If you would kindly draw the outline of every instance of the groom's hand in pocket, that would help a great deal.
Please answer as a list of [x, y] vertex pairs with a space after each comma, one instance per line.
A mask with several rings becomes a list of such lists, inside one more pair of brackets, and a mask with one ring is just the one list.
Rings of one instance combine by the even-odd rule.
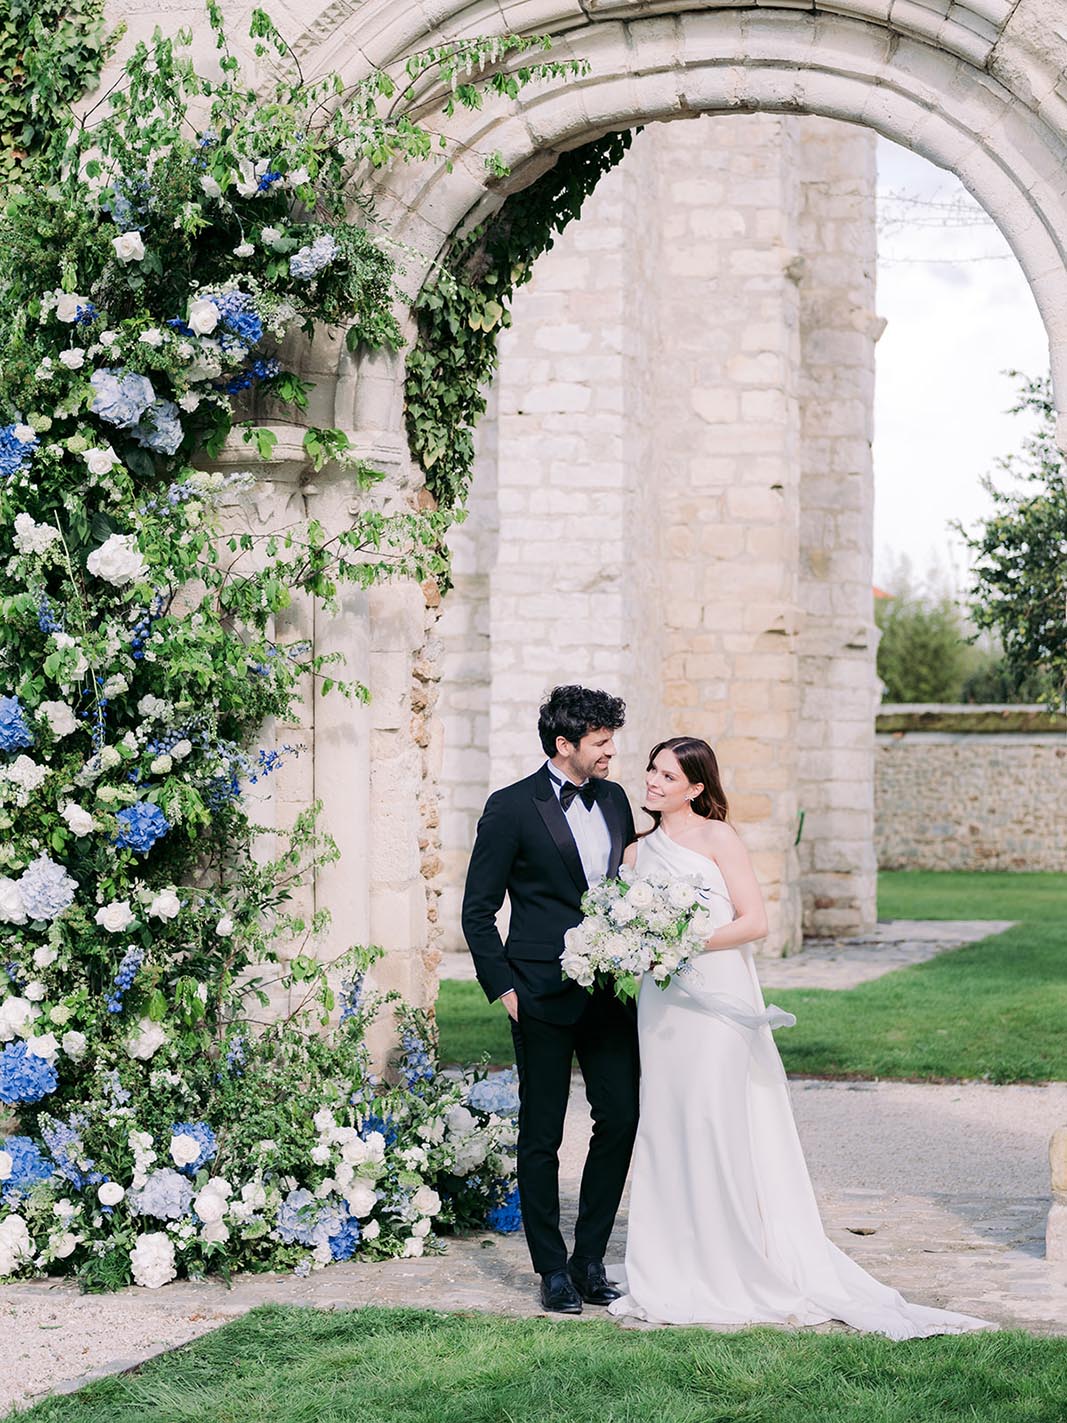
[[502, 995], [499, 1001], [504, 1005], [509, 1016], [513, 1021], [517, 1021], [518, 1017], [518, 998], [515, 990], [510, 990]]

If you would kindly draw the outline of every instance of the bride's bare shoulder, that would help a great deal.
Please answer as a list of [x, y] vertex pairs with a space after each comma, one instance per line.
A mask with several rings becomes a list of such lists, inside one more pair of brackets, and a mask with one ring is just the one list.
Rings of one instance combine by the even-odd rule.
[[727, 853], [740, 843], [740, 838], [734, 828], [727, 822], [719, 820], [707, 820], [701, 830], [701, 834], [706, 853], [715, 858], [721, 853]]

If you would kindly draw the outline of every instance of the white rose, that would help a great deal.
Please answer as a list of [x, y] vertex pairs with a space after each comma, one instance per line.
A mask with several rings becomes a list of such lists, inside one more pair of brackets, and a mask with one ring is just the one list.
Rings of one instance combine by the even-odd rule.
[[120, 262], [127, 264], [131, 262], [140, 262], [146, 256], [146, 250], [140, 232], [136, 231], [129, 231], [113, 238], [112, 243], [115, 253]]
[[214, 199], [218, 199], [222, 193], [222, 188], [216, 179], [209, 174], [201, 175], [200, 182], [200, 186], [207, 197]]
[[147, 329], [139, 335], [139, 341], [153, 348], [158, 348], [162, 346], [164, 338], [162, 331], [158, 328], [153, 327]]
[[191, 330], [198, 335], [208, 335], [215, 330], [220, 318], [218, 307], [212, 301], [205, 299], [198, 299], [191, 303], [188, 314], [187, 323]]
[[645, 881], [635, 880], [629, 887], [626, 898], [636, 910], [642, 910], [651, 907], [654, 897], [652, 889]]
[[69, 803], [61, 810], [61, 815], [74, 835], [78, 838], [82, 838], [93, 830], [95, 826], [95, 822], [92, 816], [81, 807], [74, 803]]
[[422, 1256], [424, 1252], [424, 1243], [423, 1239], [412, 1235], [405, 1243], [401, 1258], [418, 1258]]
[[179, 1133], [171, 1137], [169, 1150], [175, 1165], [179, 1168], [189, 1165], [201, 1155], [202, 1145], [196, 1138], [184, 1133]]
[[423, 1185], [416, 1192], [411, 1201], [413, 1209], [417, 1211], [420, 1216], [432, 1216], [438, 1214], [441, 1209], [441, 1200], [437, 1192], [427, 1185]]
[[228, 1241], [230, 1232], [226, 1224], [221, 1219], [205, 1224], [199, 1238], [205, 1243], [215, 1243], [224, 1244]]
[[676, 881], [669, 886], [667, 898], [671, 906], [680, 910], [688, 908], [697, 902], [697, 893], [694, 887], [682, 881]]
[[195, 392], [188, 392], [179, 397], [177, 403], [182, 410], [188, 413], [195, 412], [201, 403], [201, 396]]
[[364, 1241], [372, 1241], [378, 1238], [380, 1234], [381, 1228], [379, 1221], [375, 1220], [371, 1220], [361, 1227], [361, 1234]]
[[83, 456], [89, 472], [95, 476], [105, 476], [122, 462], [111, 447], [95, 447], [84, 452]]
[[88, 556], [87, 565], [89, 572], [118, 587], [143, 580], [147, 573], [147, 564], [137, 547], [135, 535], [113, 534]]
[[222, 937], [227, 937], [232, 934], [235, 926], [232, 917], [227, 913], [221, 917], [215, 927], [216, 934]]
[[41, 703], [37, 710], [39, 715], [45, 718], [53, 735], [58, 739], [66, 736], [78, 730], [78, 721], [70, 705], [63, 701], [47, 701]]
[[171, 755], [174, 760], [182, 760], [192, 752], [192, 745], [190, 741], [183, 738], [176, 743], [171, 749]]
[[430, 1219], [425, 1217], [416, 1221], [412, 1228], [412, 1236], [419, 1239], [423, 1239], [430, 1233], [431, 1227], [431, 1223]]
[[58, 957], [58, 950], [50, 944], [44, 944], [39, 946], [34, 950], [33, 959], [34, 966], [41, 969], [49, 967]]
[[88, 1045], [86, 1035], [73, 1029], [65, 1034], [61, 1044], [63, 1052], [73, 1060], [78, 1061], [84, 1056]]
[[59, 361], [63, 366], [71, 370], [81, 369], [85, 363], [85, 352], [83, 348], [74, 347], [60, 352]]
[[158, 1288], [177, 1276], [173, 1244], [165, 1232], [150, 1232], [139, 1235], [130, 1257], [130, 1264], [135, 1283], [145, 1288]]
[[98, 338], [99, 344], [106, 348], [113, 346], [119, 338], [117, 331], [107, 330], [99, 334]]
[[166, 1042], [166, 1034], [161, 1025], [146, 1018], [140, 1021], [137, 1029], [128, 1042], [127, 1051], [130, 1057], [144, 1061], [150, 1060], [158, 1049]]
[[52, 1256], [57, 1259], [63, 1259], [69, 1257], [73, 1252], [79, 1242], [80, 1237], [70, 1232], [65, 1232], [56, 1239], [50, 1243]]
[[150, 917], [154, 917], [167, 921], [176, 917], [181, 909], [181, 902], [174, 888], [168, 888], [159, 892], [152, 900], [147, 909], [147, 913]]
[[113, 901], [97, 910], [94, 921], [109, 932], [124, 932], [136, 922], [136, 917], [132, 911], [128, 900]]
[[50, 1064], [54, 1064], [60, 1045], [54, 1034], [50, 1032], [40, 1035], [26, 1037], [26, 1051], [44, 1060]]
[[310, 176], [306, 166], [301, 166], [296, 169], [292, 170], [287, 176], [286, 182], [290, 188], [295, 188], [307, 185], [310, 181]]
[[344, 1197], [352, 1214], [361, 1220], [372, 1213], [377, 1202], [377, 1196], [373, 1187], [365, 1181], [357, 1179], [344, 1193]]
[[0, 1182], [8, 1180], [10, 1178], [13, 1168], [13, 1157], [5, 1150], [0, 1149]]
[[0, 1278], [13, 1274], [18, 1267], [33, 1257], [33, 1243], [24, 1220], [19, 1215], [9, 1215], [0, 1222]]
[[0, 1003], [0, 1041], [7, 1042], [18, 1036], [27, 1036], [33, 1021], [38, 1015], [39, 1010], [27, 998], [16, 996], [9, 996]]
[[118, 1182], [108, 1181], [100, 1185], [97, 1193], [100, 1203], [105, 1206], [112, 1207], [120, 1203], [125, 1195], [125, 1190]]
[[56, 303], [55, 313], [57, 320], [69, 324], [74, 322], [77, 318], [79, 309], [88, 305], [87, 299], [75, 293], [61, 293]]
[[34, 1003], [42, 1001], [47, 995], [47, 991], [44, 984], [41, 981], [35, 980], [26, 985], [22, 991], [24, 998]]
[[22, 898], [18, 883], [14, 880], [7, 876], [0, 876], [0, 922], [20, 925], [27, 923], [27, 914]]
[[152, 717], [159, 716], [167, 710], [167, 704], [165, 700], [158, 698], [151, 694], [144, 694], [137, 703], [137, 709], [140, 715], [146, 717]]
[[153, 759], [150, 765], [150, 773], [154, 775], [163, 775], [169, 773], [172, 768], [172, 759], [170, 755], [164, 754]]
[[244, 242], [233, 249], [235, 255], [242, 258], [253, 256], [255, 250], [254, 245], [248, 242]]
[[473, 1131], [476, 1125], [476, 1120], [472, 1113], [465, 1107], [461, 1105], [456, 1105], [446, 1115], [446, 1121], [447, 1129], [450, 1135], [464, 1135]]
[[221, 1221], [225, 1215], [228, 1207], [226, 1197], [221, 1190], [209, 1181], [196, 1196], [193, 1203], [197, 1215], [203, 1224], [209, 1224]]
[[610, 916], [615, 923], [622, 925], [630, 923], [639, 913], [637, 906], [632, 903], [629, 896], [617, 900], [611, 905]]

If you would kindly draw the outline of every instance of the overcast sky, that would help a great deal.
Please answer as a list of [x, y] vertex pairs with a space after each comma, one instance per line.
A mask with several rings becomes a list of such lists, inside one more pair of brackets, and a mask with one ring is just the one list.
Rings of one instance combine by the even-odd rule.
[[982, 473], [993, 473], [995, 458], [1018, 447], [1027, 427], [1024, 417], [1007, 415], [1017, 385], [1004, 373], [1012, 368], [1035, 376], [1048, 371], [1046, 333], [1021, 269], [998, 230], [975, 206], [955, 176], [891, 142], [878, 140], [880, 229], [877, 307], [888, 324], [877, 348], [875, 442], [875, 580], [886, 587], [893, 555], [907, 554], [921, 576], [933, 561], [966, 583], [966, 551], [947, 526], [954, 518], [970, 524], [989, 507], [979, 482]]

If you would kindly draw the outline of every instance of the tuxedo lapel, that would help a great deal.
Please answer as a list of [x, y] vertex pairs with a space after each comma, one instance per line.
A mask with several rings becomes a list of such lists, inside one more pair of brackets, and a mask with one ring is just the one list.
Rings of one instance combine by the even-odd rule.
[[556, 794], [553, 790], [548, 772], [543, 767], [537, 778], [537, 786], [535, 790], [535, 805], [544, 822], [579, 893], [584, 894], [588, 886], [577, 847]]
[[598, 790], [598, 802], [610, 833], [610, 848], [607, 873], [609, 879], [617, 876], [625, 847], [623, 843], [623, 827], [622, 818], [615, 795], [609, 792], [609, 782], [602, 782]]

